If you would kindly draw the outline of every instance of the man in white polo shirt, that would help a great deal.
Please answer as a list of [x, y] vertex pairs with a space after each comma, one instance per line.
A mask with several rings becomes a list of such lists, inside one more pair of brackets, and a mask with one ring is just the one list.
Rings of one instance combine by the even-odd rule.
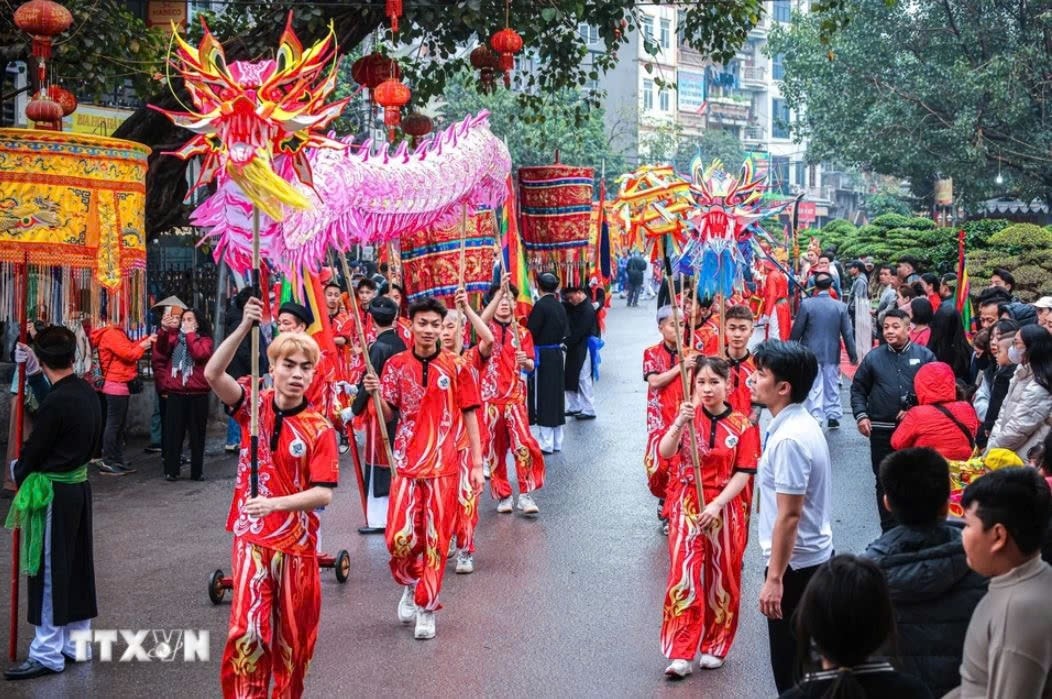
[[760, 596], [760, 610], [768, 619], [769, 641], [772, 668], [779, 694], [793, 687], [797, 649], [791, 619], [805, 587], [817, 568], [833, 556], [832, 536], [829, 513], [831, 488], [830, 457], [825, 437], [818, 422], [807, 412], [805, 402], [818, 372], [818, 363], [814, 353], [799, 343], [772, 340], [761, 344], [754, 353], [757, 370], [751, 378], [754, 402], [766, 405], [773, 417], [765, 432], [763, 451], [758, 467], [759, 516], [758, 537], [767, 565], [764, 584]]

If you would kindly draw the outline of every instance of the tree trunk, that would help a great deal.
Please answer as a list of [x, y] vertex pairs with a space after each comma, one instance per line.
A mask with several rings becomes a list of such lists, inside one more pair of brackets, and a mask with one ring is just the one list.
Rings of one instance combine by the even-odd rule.
[[[186, 178], [187, 162], [164, 153], [180, 148], [192, 135], [188, 130], [177, 127], [163, 114], [144, 106], [131, 115], [114, 133], [114, 137], [139, 142], [152, 148], [146, 185], [146, 230], [148, 236], [189, 224], [190, 207], [183, 203], [190, 188]], [[254, 30], [224, 45], [228, 61], [256, 59], [260, 54], [254, 47], [266, 47], [264, 55], [271, 55], [284, 26], [284, 9], [279, 8], [260, 18]], [[367, 10], [332, 7], [325, 10], [324, 27], [331, 20], [334, 25], [339, 46], [348, 49], [355, 47], [384, 20], [381, 6]], [[148, 99], [148, 104], [174, 111], [182, 111], [181, 103], [191, 104], [181, 80], [173, 79], [172, 89], [178, 90], [178, 101], [170, 88]], [[321, 37], [297, 26], [301, 42], [307, 47]]]

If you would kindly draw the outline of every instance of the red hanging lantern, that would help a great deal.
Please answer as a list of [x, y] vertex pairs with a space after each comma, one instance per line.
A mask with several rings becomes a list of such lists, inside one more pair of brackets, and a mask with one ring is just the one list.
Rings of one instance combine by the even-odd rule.
[[378, 85], [373, 92], [374, 101], [384, 108], [384, 122], [388, 129], [388, 140], [393, 143], [395, 136], [395, 130], [401, 122], [401, 110], [411, 99], [411, 90], [399, 80], [395, 78], [389, 78]]
[[433, 128], [433, 123], [432, 119], [424, 114], [417, 112], [413, 112], [405, 117], [402, 121], [402, 128], [403, 132], [411, 137], [411, 144], [415, 149], [418, 139], [432, 132]]
[[523, 41], [520, 35], [513, 29], [508, 26], [492, 35], [490, 42], [492, 47], [500, 56], [500, 67], [504, 74], [504, 82], [506, 87], [510, 87], [510, 73], [514, 66], [514, 56], [523, 49]]
[[398, 25], [398, 21], [403, 11], [403, 4], [402, 0], [386, 0], [385, 13], [390, 19], [392, 32], [397, 34], [399, 30]]
[[[53, 128], [54, 122], [60, 122], [63, 116], [63, 108], [59, 103], [45, 95], [43, 96], [35, 96], [29, 100], [26, 109], [26, 116], [38, 125], [44, 128]], [[45, 124], [49, 126], [42, 126]]]
[[32, 55], [42, 58], [49, 58], [51, 54], [51, 46], [52, 38], [65, 31], [72, 25], [73, 17], [69, 10], [63, 6], [50, 0], [31, 0], [16, 8], [14, 15], [14, 22], [18, 28], [32, 37]]
[[368, 88], [373, 94], [375, 100], [375, 88], [387, 79], [392, 78], [400, 80], [402, 76], [402, 72], [396, 60], [378, 52], [373, 52], [355, 61], [351, 69], [352, 78], [355, 82]]
[[58, 85], [53, 84], [48, 87], [48, 96], [61, 106], [63, 116], [68, 116], [74, 112], [78, 107], [78, 103], [77, 99], [73, 93]]
[[470, 53], [470, 61], [473, 67], [480, 71], [480, 81], [477, 89], [484, 94], [491, 94], [495, 88], [495, 75], [500, 66], [500, 56], [486, 44], [481, 44]]

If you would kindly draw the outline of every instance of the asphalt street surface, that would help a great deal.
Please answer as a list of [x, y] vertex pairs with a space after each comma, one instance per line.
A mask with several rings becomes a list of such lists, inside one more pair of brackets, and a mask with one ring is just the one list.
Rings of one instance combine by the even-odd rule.
[[[563, 452], [548, 459], [546, 486], [536, 494], [540, 516], [498, 515], [488, 491], [482, 500], [474, 575], [457, 575], [447, 569], [435, 640], [417, 642], [394, 614], [401, 590], [391, 580], [382, 535], [362, 536], [355, 531], [363, 522], [349, 455], [343, 458], [342, 482], [332, 506], [322, 516], [322, 548], [349, 551], [352, 565], [348, 583], [339, 585], [332, 570], [322, 570], [322, 617], [315, 654], [306, 682], [307, 696], [556, 697], [775, 697], [769, 666], [766, 626], [756, 604], [764, 570], [753, 523], [745, 564], [739, 635], [722, 670], [698, 671], [680, 683], [666, 680], [658, 636], [667, 565], [667, 541], [656, 526], [655, 500], [645, 487], [641, 457], [644, 444], [645, 385], [641, 377], [641, 350], [657, 341], [653, 299], [630, 309], [618, 298], [609, 316], [600, 380], [596, 387], [598, 420], [568, 423]], [[224, 528], [232, 490], [235, 458], [222, 453], [220, 436], [210, 441], [203, 483], [163, 481], [160, 460], [128, 445], [137, 473], [117, 479], [93, 475], [95, 551], [99, 612], [96, 629], [208, 629], [211, 655], [209, 662], [98, 662], [68, 666], [63, 674], [24, 682], [0, 684], [0, 697], [218, 697], [219, 666], [227, 627], [229, 600], [214, 607], [207, 595], [207, 579], [217, 567], [229, 571], [230, 536]], [[828, 437], [834, 465], [834, 541], [838, 552], [857, 552], [879, 534], [867, 445], [849, 419]], [[6, 588], [0, 596], [0, 648], [7, 654], [9, 598]], [[24, 659], [33, 630], [25, 621], [25, 587], [23, 583], [18, 653]], [[0, 572], [9, 581], [11, 536], [0, 536]], [[5, 517], [9, 501], [1, 502], [0, 515]], [[114, 661], [126, 646], [117, 642]]]

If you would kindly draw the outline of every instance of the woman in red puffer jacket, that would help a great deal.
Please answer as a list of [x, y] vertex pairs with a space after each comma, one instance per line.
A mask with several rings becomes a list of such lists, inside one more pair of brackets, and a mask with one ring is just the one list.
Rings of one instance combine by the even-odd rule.
[[163, 446], [164, 473], [166, 481], [176, 481], [180, 474], [182, 446], [185, 436], [189, 432], [191, 479], [197, 481], [203, 480], [203, 460], [209, 403], [210, 388], [204, 376], [204, 368], [213, 352], [213, 340], [207, 319], [193, 308], [183, 313], [178, 327], [167, 327], [158, 336], [155, 351], [168, 358], [169, 374], [165, 377], [163, 385], [167, 394]]
[[911, 447], [928, 447], [935, 450], [948, 460], [967, 460], [975, 450], [975, 437], [979, 424], [978, 418], [971, 404], [957, 399], [955, 374], [949, 364], [941, 362], [932, 362], [921, 367], [914, 378], [914, 389], [918, 404], [907, 411], [892, 436], [891, 445], [895, 451]]

